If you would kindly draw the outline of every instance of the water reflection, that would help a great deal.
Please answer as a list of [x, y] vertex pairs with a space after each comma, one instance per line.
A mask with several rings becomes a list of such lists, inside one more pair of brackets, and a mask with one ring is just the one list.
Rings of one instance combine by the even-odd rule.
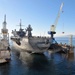
[[[72, 65], [69, 63], [70, 61], [68, 63], [67, 56], [66, 54], [52, 53], [50, 53], [48, 52], [44, 54], [48, 54], [46, 55], [45, 55], [41, 54], [43, 55], [30, 54], [25, 52], [24, 54], [24, 51], [21, 55], [23, 56], [21, 56], [22, 58], [21, 59], [26, 66], [27, 66], [28, 70], [27, 71], [27, 75], [38, 75], [36, 74], [43, 75], [47, 75], [45, 74], [50, 75], [60, 75], [67, 74], [67, 75], [72, 71], [68, 71], [71, 69]], [[46, 56], [48, 55], [48, 57]]]
[[39, 54], [31, 54], [26, 52], [22, 52], [18, 53], [18, 51], [15, 51], [11, 53], [11, 60], [10, 62], [6, 64], [0, 65], [0, 75], [74, 75], [75, 73], [75, 63], [74, 59], [75, 61], [74, 54], [64, 54], [47, 52], [44, 54], [39, 55], [41, 54], [37, 55]]
[[[41, 75], [45, 75], [48, 74], [46, 75], [54, 74], [55, 75], [55, 72], [53, 72], [55, 69], [54, 65], [52, 64], [53, 62], [52, 61], [50, 62], [44, 54], [39, 55], [41, 54], [37, 55], [39, 54], [30, 54], [25, 52], [25, 54], [23, 51], [22, 55], [23, 57], [20, 59], [24, 61], [22, 62], [27, 66], [28, 70], [27, 71], [27, 75], [39, 75], [37, 74]], [[24, 53], [24, 56], [23, 55]]]
[[0, 64], [0, 75], [10, 75], [9, 71], [10, 73], [10, 67], [8, 63], [6, 64], [2, 64], [4, 65]]
[[[23, 60], [24, 64], [26, 64], [29, 69], [39, 70], [37, 71], [45, 70], [47, 65], [49, 65], [49, 63], [45, 55], [43, 54], [39, 55], [41, 54], [38, 55], [36, 54], [31, 54], [24, 52], [26, 53], [22, 52], [24, 53], [24, 57], [20, 58]], [[22, 55], [23, 55], [23, 54], [22, 53]]]

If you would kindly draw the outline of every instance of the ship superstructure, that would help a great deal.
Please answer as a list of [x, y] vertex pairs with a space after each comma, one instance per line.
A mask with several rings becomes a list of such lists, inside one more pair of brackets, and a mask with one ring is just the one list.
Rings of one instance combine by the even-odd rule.
[[46, 37], [42, 37], [38, 36], [40, 37], [36, 36], [33, 36], [32, 34], [32, 30], [33, 30], [30, 24], [29, 24], [27, 28], [25, 29], [26, 31], [25, 30], [26, 34], [22, 39], [23, 40], [20, 40], [16, 39], [15, 42], [20, 46], [18, 47], [26, 51], [33, 53], [42, 53], [48, 49], [50, 45], [50, 38]]
[[0, 63], [8, 62], [6, 61], [10, 59], [10, 49], [9, 40], [9, 36], [8, 29], [6, 27], [6, 23], [7, 25], [6, 20], [6, 15], [4, 16], [3, 29], [2, 27], [1, 32], [0, 37], [1, 35], [0, 42]]
[[16, 37], [21, 38], [23, 38], [25, 36], [26, 32], [25, 32], [23, 28], [22, 30], [22, 23], [20, 18], [20, 22], [18, 26], [20, 26], [19, 32], [18, 30], [17, 32], [15, 28], [15, 30], [12, 30], [12, 34], [15, 36], [10, 38], [15, 38], [13, 37], [17, 38]]

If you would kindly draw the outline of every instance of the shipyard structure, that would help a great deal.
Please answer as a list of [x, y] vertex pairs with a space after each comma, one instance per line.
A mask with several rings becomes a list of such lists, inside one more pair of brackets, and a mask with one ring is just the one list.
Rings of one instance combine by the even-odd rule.
[[4, 63], [9, 61], [11, 57], [10, 56], [10, 49], [9, 40], [9, 36], [8, 29], [6, 27], [6, 23], [7, 25], [6, 20], [6, 14], [4, 17], [3, 28], [1, 29], [0, 38], [0, 63]]

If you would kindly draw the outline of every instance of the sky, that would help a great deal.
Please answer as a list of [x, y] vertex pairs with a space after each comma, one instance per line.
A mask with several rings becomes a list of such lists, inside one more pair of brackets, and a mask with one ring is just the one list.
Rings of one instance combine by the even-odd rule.
[[[56, 31], [56, 35], [55, 36], [67, 35], [71, 34], [75, 35], [75, 0], [0, 0], [0, 29], [2, 29], [2, 24], [4, 19], [4, 15], [6, 14], [7, 26], [8, 29], [11, 36], [11, 34], [12, 30], [16, 29], [17, 31], [19, 28], [20, 27], [16, 25], [19, 25], [20, 19], [22, 20], [22, 25], [25, 25], [21, 28], [25, 28], [24, 29], [30, 24], [33, 29], [32, 33], [34, 34], [32, 35], [41, 36], [39, 35], [44, 36], [49, 36], [48, 31], [50, 31], [50, 28], [52, 24], [54, 24], [55, 21], [60, 7], [61, 3], [64, 2], [63, 10], [64, 11], [60, 13], [60, 17], [58, 21], [58, 23], [55, 30]], [[65, 32], [63, 35], [62, 32]]]

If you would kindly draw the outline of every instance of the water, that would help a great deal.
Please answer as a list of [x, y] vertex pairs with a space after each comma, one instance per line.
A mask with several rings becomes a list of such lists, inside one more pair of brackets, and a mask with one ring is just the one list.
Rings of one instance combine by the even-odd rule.
[[[59, 37], [61, 38], [57, 37], [54, 39], [59, 43], [63, 42], [61, 43], [66, 44], [64, 43], [69, 44], [69, 42], [70, 38], [68, 37]], [[75, 37], [73, 37], [72, 41], [72, 45], [75, 46]]]
[[[24, 57], [20, 57], [19, 53], [16, 51], [12, 51], [11, 54], [11, 61], [9, 63], [1, 64], [0, 67], [0, 75], [75, 75], [75, 58], [74, 54], [68, 54], [68, 55], [66, 54], [52, 53], [49, 51], [50, 52], [46, 52], [43, 54], [38, 54], [40, 55], [34, 54], [30, 54], [25, 52], [24, 55]], [[67, 41], [65, 38], [63, 42], [63, 38], [62, 40], [63, 43], [67, 42]], [[59, 39], [56, 41], [61, 42], [61, 40], [60, 40]]]

